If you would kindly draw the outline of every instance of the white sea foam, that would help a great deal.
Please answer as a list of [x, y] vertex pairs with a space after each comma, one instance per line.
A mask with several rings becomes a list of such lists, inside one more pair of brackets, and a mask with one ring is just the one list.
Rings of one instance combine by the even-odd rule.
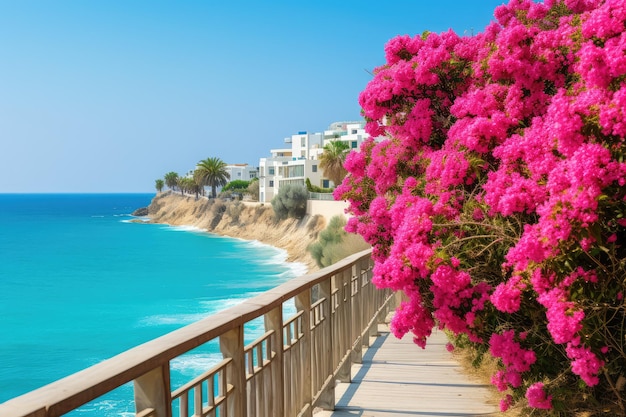
[[[134, 402], [129, 399], [114, 399], [102, 398], [84, 405], [73, 411], [71, 415], [84, 415], [89, 416], [96, 415], [110, 417], [131, 417], [136, 414], [132, 411], [134, 408]], [[125, 396], [132, 397], [132, 386], [131, 389]]]
[[221, 353], [191, 353], [174, 358], [170, 363], [170, 367], [173, 372], [177, 372], [185, 376], [195, 376], [209, 369], [219, 363], [222, 359]]
[[293, 262], [288, 264], [289, 270], [291, 271], [289, 271], [292, 275], [292, 277], [297, 277], [305, 275], [308, 273], [308, 268], [306, 264], [298, 262]]
[[202, 300], [199, 302], [202, 309], [207, 311], [207, 315], [216, 313], [223, 310], [240, 304], [245, 301], [251, 297], [249, 294], [243, 294], [239, 297], [236, 297], [224, 299], [212, 300]]
[[288, 256], [288, 252], [283, 249], [274, 247], [256, 240], [251, 241], [246, 241], [248, 246], [252, 248], [271, 248], [277, 253], [264, 259], [259, 259], [259, 263], [266, 265], [285, 265], [289, 270], [279, 274], [279, 278], [292, 278], [304, 275], [308, 272], [308, 268], [305, 263], [295, 262], [287, 262]]
[[176, 232], [183, 232], [202, 233], [206, 233], [206, 230], [203, 229], [195, 226], [187, 225], [183, 225], [177, 226], [167, 225], [164, 229]]
[[138, 322], [138, 327], [149, 327], [167, 325], [173, 325], [182, 326], [194, 323], [218, 312], [237, 305], [261, 293], [262, 292], [246, 292], [235, 297], [220, 299], [202, 299], [198, 300], [198, 312], [189, 313], [154, 315], [145, 317]]
[[211, 313], [205, 312], [200, 313], [188, 313], [184, 314], [162, 315], [152, 315], [144, 318], [139, 321], [138, 326], [141, 327], [149, 327], [167, 325], [187, 325], [193, 323], [202, 319]]
[[[134, 217], [130, 219], [119, 220], [121, 221], [119, 222], [126, 223], [136, 223], [140, 222], [144, 223], [148, 223], [151, 219], [146, 217]], [[128, 217], [126, 216], [117, 216], [120, 217]]]

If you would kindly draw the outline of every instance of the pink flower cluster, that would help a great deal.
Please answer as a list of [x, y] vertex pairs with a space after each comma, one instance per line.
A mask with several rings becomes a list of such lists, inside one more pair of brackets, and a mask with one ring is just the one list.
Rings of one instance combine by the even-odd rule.
[[[391, 326], [396, 337], [412, 332], [417, 344], [423, 347], [434, 325], [469, 337], [474, 343], [489, 343], [491, 353], [502, 360], [503, 369], [492, 380], [500, 389], [524, 389], [523, 375], [530, 372], [536, 360], [530, 336], [544, 332], [554, 345], [564, 349], [573, 373], [591, 386], [598, 385], [607, 343], [588, 337], [593, 331], [585, 298], [589, 293], [612, 282], [596, 253], [619, 250], [626, 230], [626, 103], [626, 8], [621, 0], [546, 0], [539, 4], [530, 0], [514, 0], [495, 9], [495, 21], [476, 36], [460, 37], [451, 31], [393, 38], [385, 47], [386, 64], [374, 70], [375, 75], [359, 97], [368, 133], [373, 137], [348, 156], [344, 165], [349, 174], [335, 192], [335, 198], [349, 201], [351, 217], [345, 229], [363, 236], [373, 247], [374, 281], [378, 286], [404, 292], [410, 299], [399, 307]], [[551, 408], [552, 400], [541, 381], [526, 390], [527, 403], [536, 408]], [[607, 291], [607, 304], [621, 300], [622, 289]], [[538, 311], [545, 319], [543, 330], [536, 323]], [[509, 408], [513, 398], [507, 397], [500, 407]], [[524, 322], [528, 328], [514, 327]]]
[[528, 401], [529, 406], [540, 409], [552, 409], [552, 396], [547, 395], [544, 388], [544, 384], [541, 382], [537, 382], [529, 387], [526, 392], [526, 397]]
[[492, 383], [497, 387], [499, 391], [504, 391], [509, 388], [509, 385], [514, 388], [519, 388], [522, 384], [522, 373], [527, 372], [536, 361], [536, 355], [534, 351], [525, 349], [515, 340], [515, 330], [510, 330], [500, 334], [493, 333], [489, 341], [490, 347], [490, 352], [493, 357], [500, 358], [504, 366], [504, 370], [498, 371], [492, 378]]

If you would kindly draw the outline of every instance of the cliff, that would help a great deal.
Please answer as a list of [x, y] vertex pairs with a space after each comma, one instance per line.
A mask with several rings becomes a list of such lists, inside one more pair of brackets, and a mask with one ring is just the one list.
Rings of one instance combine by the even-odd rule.
[[173, 225], [182, 225], [193, 226], [219, 235], [258, 241], [287, 250], [289, 262], [300, 262], [306, 265], [310, 271], [318, 269], [315, 262], [307, 250], [308, 245], [317, 240], [318, 233], [326, 227], [326, 219], [322, 216], [306, 216], [302, 220], [290, 219], [276, 222], [271, 205], [255, 203], [232, 202], [217, 200], [211, 200], [202, 197], [196, 200], [194, 196], [186, 196], [168, 192], [159, 194], [154, 197], [148, 209], [149, 223], [163, 223]]

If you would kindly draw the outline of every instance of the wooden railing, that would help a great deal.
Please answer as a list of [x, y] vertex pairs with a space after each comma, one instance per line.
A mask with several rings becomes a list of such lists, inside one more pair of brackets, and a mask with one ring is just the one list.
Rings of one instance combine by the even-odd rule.
[[[362, 349], [377, 332], [377, 325], [384, 319], [396, 299], [389, 292], [376, 289], [371, 282], [372, 262], [369, 250], [351, 256], [332, 266], [311, 274], [297, 278], [240, 304], [122, 353], [110, 359], [34, 391], [0, 404], [0, 417], [50, 417], [63, 415], [129, 382], [133, 382], [136, 417], [172, 417], [174, 409], [179, 417], [199, 416], [238, 417], [311, 416], [314, 408], [333, 409], [335, 404], [334, 389], [336, 381], [350, 382], [350, 365], [361, 361]], [[217, 338], [224, 360], [172, 392], [170, 380], [170, 361]], [[265, 333], [248, 345], [244, 345], [244, 324], [261, 317], [264, 322]], [[295, 300], [296, 313], [291, 317], [284, 317], [283, 305], [290, 300]]]

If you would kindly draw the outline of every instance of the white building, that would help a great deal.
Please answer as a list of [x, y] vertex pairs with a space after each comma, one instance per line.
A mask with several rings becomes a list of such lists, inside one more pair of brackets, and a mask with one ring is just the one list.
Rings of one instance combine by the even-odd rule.
[[257, 167], [250, 166], [244, 163], [242, 164], [230, 164], [225, 167], [230, 176], [229, 181], [239, 180], [248, 181], [254, 178], [258, 177], [259, 168]]
[[323, 135], [318, 133], [297, 132], [299, 133], [284, 139], [285, 144], [291, 148], [270, 149], [271, 157], [260, 159], [259, 168], [259, 202], [271, 202], [281, 186], [288, 184], [295, 184], [304, 185], [307, 178], [314, 184], [321, 183], [321, 173], [318, 167], [317, 156], [323, 152]]
[[350, 122], [335, 122], [330, 125], [329, 129], [324, 132], [324, 145], [333, 140], [339, 140], [346, 143], [350, 149], [358, 149], [363, 140], [370, 136], [364, 131], [365, 121], [352, 121]]
[[323, 146], [333, 140], [346, 141], [351, 149], [356, 149], [367, 136], [363, 128], [365, 122], [335, 122], [323, 133], [315, 133], [299, 132], [284, 140], [289, 147], [270, 150], [271, 158], [260, 158], [259, 169], [259, 201], [264, 203], [271, 201], [281, 187], [286, 184], [298, 184], [305, 185], [307, 178], [312, 185], [329, 189], [333, 184], [328, 179], [323, 177], [323, 173], [319, 167], [318, 157], [323, 153]]

